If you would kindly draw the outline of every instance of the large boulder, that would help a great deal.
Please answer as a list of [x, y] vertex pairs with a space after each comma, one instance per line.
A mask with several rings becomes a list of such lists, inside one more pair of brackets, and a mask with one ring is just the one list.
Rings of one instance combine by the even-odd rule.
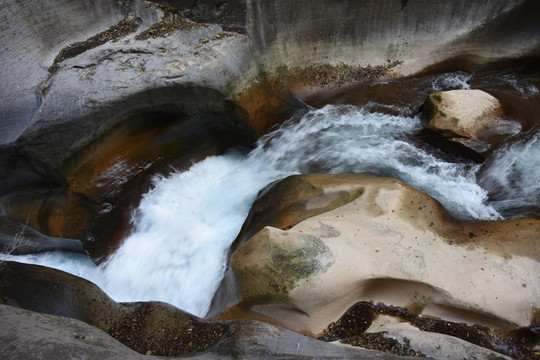
[[[240, 290], [241, 303], [227, 312], [223, 318], [248, 317], [259, 319], [301, 332], [317, 334], [357, 301], [371, 301], [413, 308], [421, 314], [452, 320], [483, 324], [492, 328], [526, 326], [537, 320], [531, 318], [538, 307], [540, 284], [536, 275], [540, 269], [540, 221], [527, 219], [511, 221], [458, 221], [449, 216], [437, 201], [397, 180], [368, 174], [348, 175], [349, 188], [356, 188], [357, 197], [341, 206], [303, 220], [287, 231], [267, 225], [232, 253], [231, 265]], [[331, 175], [302, 175], [302, 183], [324, 184], [331, 189]], [[270, 198], [294, 197], [295, 189], [275, 187], [276, 191], [269, 190], [265, 195]], [[327, 196], [323, 190], [323, 194], [305, 201], [305, 208], [309, 209], [311, 204], [317, 204]], [[342, 178], [336, 184], [345, 189]]]
[[450, 141], [461, 144], [481, 154], [487, 154], [508, 136], [518, 133], [521, 129], [520, 123], [506, 119], [501, 104], [496, 98], [481, 90], [453, 90], [431, 94], [424, 104], [424, 110], [429, 119], [426, 128], [435, 131]]

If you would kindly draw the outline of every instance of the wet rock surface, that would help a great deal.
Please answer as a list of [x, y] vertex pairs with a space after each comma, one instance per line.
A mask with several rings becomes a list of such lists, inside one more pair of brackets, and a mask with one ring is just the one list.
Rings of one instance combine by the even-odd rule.
[[9, 220], [3, 223], [0, 218], [0, 252], [15, 255], [30, 254], [56, 250], [87, 254], [82, 245], [81, 241], [77, 239], [66, 239], [47, 236], [21, 223]]
[[123, 238], [129, 234], [129, 224], [133, 209], [137, 206], [142, 195], [152, 187], [152, 178], [157, 175], [165, 176], [171, 173], [188, 169], [192, 164], [209, 156], [221, 154], [231, 147], [238, 146], [250, 148], [256, 140], [255, 134], [240, 119], [230, 115], [200, 114], [192, 116], [177, 115], [174, 111], [136, 115], [123, 124], [65, 163], [64, 173], [72, 191], [83, 195], [100, 211], [92, 220], [92, 224], [88, 227], [89, 235], [94, 241], [85, 241], [84, 246], [96, 260], [105, 257], [116, 249]]

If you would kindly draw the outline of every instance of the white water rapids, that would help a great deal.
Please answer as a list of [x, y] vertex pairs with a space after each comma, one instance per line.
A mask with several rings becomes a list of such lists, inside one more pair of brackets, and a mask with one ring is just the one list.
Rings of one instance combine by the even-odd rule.
[[[120, 301], [158, 300], [168, 302], [195, 315], [204, 316], [209, 309], [210, 303], [224, 273], [228, 248], [238, 233], [256, 195], [265, 185], [291, 174], [316, 172], [333, 173], [371, 172], [400, 179], [436, 198], [455, 216], [466, 219], [497, 219], [502, 217], [494, 206], [487, 202], [487, 191], [477, 184], [478, 165], [445, 161], [436, 151], [416, 141], [411, 135], [420, 130], [422, 125], [419, 118], [372, 113], [362, 108], [339, 105], [311, 111], [299, 119], [292, 119], [275, 131], [261, 139], [257, 148], [246, 154], [233, 150], [224, 155], [208, 158], [194, 165], [188, 171], [154, 179], [154, 188], [144, 196], [133, 219], [133, 234], [127, 238], [117, 252], [97, 268], [86, 256], [57, 252], [19, 256], [6, 256], [10, 260], [39, 264], [57, 268], [85, 278], [95, 283], [114, 299]], [[536, 153], [530, 155], [539, 159], [538, 146], [526, 141], [516, 145], [515, 151], [536, 146]], [[538, 179], [534, 180], [538, 191]], [[536, 169], [540, 168], [537, 160]]]

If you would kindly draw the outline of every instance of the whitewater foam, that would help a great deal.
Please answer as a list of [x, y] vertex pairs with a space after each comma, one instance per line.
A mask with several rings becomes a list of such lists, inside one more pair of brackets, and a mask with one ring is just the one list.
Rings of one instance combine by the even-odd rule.
[[113, 255], [98, 267], [89, 265], [88, 260], [74, 259], [64, 260], [61, 253], [14, 257], [18, 261], [42, 264], [62, 269], [93, 281], [117, 301], [159, 300], [168, 302], [196, 315], [203, 316], [207, 313], [213, 296], [225, 271], [227, 250], [237, 234], [259, 190], [273, 181], [298, 173], [349, 173], [370, 172], [398, 178], [436, 198], [454, 215], [467, 219], [500, 219], [497, 210], [485, 203], [487, 192], [476, 183], [477, 164], [448, 162], [417, 143], [411, 135], [421, 129], [420, 118], [373, 113], [353, 106], [327, 106], [322, 109], [311, 111], [299, 119], [292, 119], [274, 132], [262, 138], [257, 147], [247, 155], [233, 151], [222, 156], [210, 157], [192, 166], [189, 170], [154, 179], [154, 186], [143, 198], [132, 219], [133, 232]]
[[471, 88], [468, 82], [472, 77], [472, 74], [467, 73], [458, 71], [458, 72], [442, 74], [435, 79], [432, 84], [432, 92], [446, 91], [450, 90], [467, 89]]
[[478, 177], [478, 183], [490, 193], [491, 198], [490, 204], [506, 217], [512, 217], [524, 212], [534, 213], [540, 216], [540, 145], [540, 130], [530, 132], [530, 136], [526, 136], [522, 139], [509, 144], [501, 148], [488, 159]]

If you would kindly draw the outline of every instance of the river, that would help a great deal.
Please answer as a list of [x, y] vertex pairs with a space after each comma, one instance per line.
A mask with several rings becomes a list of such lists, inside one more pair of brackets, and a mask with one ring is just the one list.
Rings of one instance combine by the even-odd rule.
[[[116, 301], [161, 300], [199, 316], [205, 316], [225, 271], [227, 251], [239, 231], [258, 192], [270, 183], [292, 174], [309, 173], [351, 173], [370, 172], [399, 179], [437, 199], [457, 218], [493, 220], [536, 213], [540, 202], [540, 134], [534, 126], [514, 141], [504, 146], [483, 163], [445, 154], [422, 141], [416, 136], [424, 126], [421, 117], [405, 105], [368, 98], [354, 105], [334, 103], [296, 115], [271, 133], [261, 138], [256, 148], [248, 152], [242, 149], [231, 149], [223, 155], [210, 157], [192, 166], [189, 170], [155, 178], [152, 189], [144, 196], [132, 219], [133, 232], [115, 253], [98, 267], [85, 255], [56, 252], [18, 256], [4, 256], [6, 259], [49, 266], [69, 272], [94, 282]], [[471, 74], [449, 73], [430, 77], [426, 93], [441, 90], [470, 88]], [[538, 94], [536, 85], [508, 76], [505, 83], [524, 98]]]

